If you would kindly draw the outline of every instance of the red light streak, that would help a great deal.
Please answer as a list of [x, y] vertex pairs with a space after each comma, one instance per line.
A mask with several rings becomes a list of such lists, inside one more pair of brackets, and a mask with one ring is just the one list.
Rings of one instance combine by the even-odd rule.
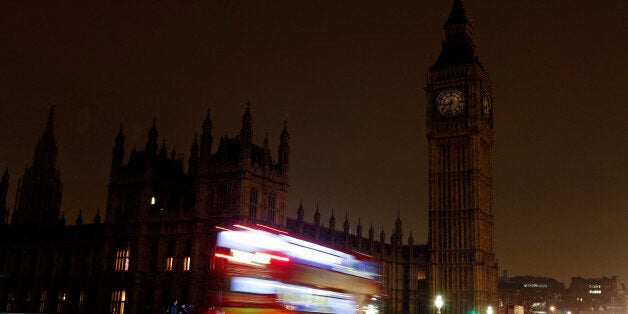
[[261, 231], [259, 230], [247, 227], [242, 225], [237, 224], [232, 226], [240, 228], [247, 230], [254, 231]]
[[232, 256], [218, 253], [215, 253], [215, 256], [218, 257], [228, 259], [230, 259], [228, 260], [232, 259]]
[[256, 224], [257, 226], [271, 230], [284, 234], [288, 234], [288, 232], [274, 228], [260, 224]]
[[288, 262], [290, 261], [290, 259], [286, 257], [274, 255], [266, 253], [258, 252], [255, 254], [262, 254], [267, 256], [271, 258], [279, 261]]

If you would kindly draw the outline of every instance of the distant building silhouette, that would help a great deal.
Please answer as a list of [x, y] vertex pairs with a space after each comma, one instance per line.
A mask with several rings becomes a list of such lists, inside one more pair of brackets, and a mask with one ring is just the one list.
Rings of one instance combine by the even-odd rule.
[[588, 314], [599, 313], [628, 314], [628, 297], [625, 286], [617, 276], [597, 278], [572, 277], [569, 288], [565, 289], [565, 285], [551, 278], [535, 276], [521, 276], [509, 277], [505, 275], [499, 278], [499, 307], [500, 313], [519, 305], [528, 313], [573, 313]]

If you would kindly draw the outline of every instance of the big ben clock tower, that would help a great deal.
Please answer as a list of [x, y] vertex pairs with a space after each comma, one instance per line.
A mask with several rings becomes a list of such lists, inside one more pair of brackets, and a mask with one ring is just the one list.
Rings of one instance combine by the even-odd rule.
[[429, 268], [430, 291], [433, 296], [441, 295], [445, 301], [443, 309], [447, 313], [486, 313], [489, 306], [496, 310], [497, 294], [497, 266], [494, 251], [493, 180], [492, 154], [493, 140], [493, 101], [491, 83], [487, 72], [476, 56], [473, 28], [465, 13], [462, 0], [454, 0], [452, 10], [444, 26], [444, 36], [441, 52], [436, 62], [430, 67], [426, 89], [427, 99], [427, 111], [426, 130], [429, 147], [429, 233], [428, 246], [430, 251]]

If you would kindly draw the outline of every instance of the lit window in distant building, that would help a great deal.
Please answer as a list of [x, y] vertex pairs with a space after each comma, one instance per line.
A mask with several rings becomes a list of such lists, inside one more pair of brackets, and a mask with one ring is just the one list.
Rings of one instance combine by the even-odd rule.
[[156, 199], [153, 195], [153, 197], [151, 197], [151, 202], [150, 203], [151, 205], [155, 205], [156, 203]]
[[166, 262], [166, 271], [173, 271], [173, 264], [174, 258], [172, 257], [167, 257]]
[[60, 291], [58, 294], [57, 310], [56, 311], [57, 313], [64, 312], [64, 306], [66, 299], [67, 295], [65, 291]]
[[27, 293], [26, 300], [26, 304], [28, 308], [33, 308], [35, 306], [33, 298], [33, 291], [29, 290]]
[[183, 271], [188, 271], [190, 270], [191, 258], [189, 256], [185, 256], [183, 260]]
[[126, 246], [117, 249], [116, 252], [115, 261], [115, 265], [114, 270], [117, 271], [128, 271], [129, 269], [130, 251], [130, 245], [127, 244]]
[[124, 308], [126, 296], [126, 294], [125, 290], [114, 290], [112, 292], [110, 310], [110, 314], [124, 314]]
[[8, 294], [7, 302], [6, 306], [6, 310], [7, 312], [11, 312], [16, 310], [15, 303], [15, 293], [12, 291], [11, 290]]
[[174, 267], [174, 251], [175, 253], [174, 245], [174, 241], [173, 243], [172, 241], [168, 243], [167, 249], [166, 268], [165, 270], [168, 271], [173, 271]]
[[78, 301], [78, 312], [81, 313], [85, 313], [85, 301], [86, 297], [85, 295], [85, 291], [80, 291]]
[[425, 270], [419, 270], [417, 273], [417, 280], [424, 280], [426, 279], [426, 275]]
[[46, 290], [42, 290], [44, 291], [41, 291], [40, 297], [39, 312], [46, 312], [47, 310], [48, 295]]

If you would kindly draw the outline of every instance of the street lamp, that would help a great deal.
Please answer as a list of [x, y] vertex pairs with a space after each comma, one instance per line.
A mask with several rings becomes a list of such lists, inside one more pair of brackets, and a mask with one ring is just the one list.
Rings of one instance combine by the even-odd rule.
[[436, 298], [434, 303], [437, 309], [437, 314], [441, 314], [441, 307], [443, 306], [444, 302], [441, 296], [439, 294]]
[[493, 314], [493, 310], [492, 306], [488, 306], [487, 310], [487, 314]]

